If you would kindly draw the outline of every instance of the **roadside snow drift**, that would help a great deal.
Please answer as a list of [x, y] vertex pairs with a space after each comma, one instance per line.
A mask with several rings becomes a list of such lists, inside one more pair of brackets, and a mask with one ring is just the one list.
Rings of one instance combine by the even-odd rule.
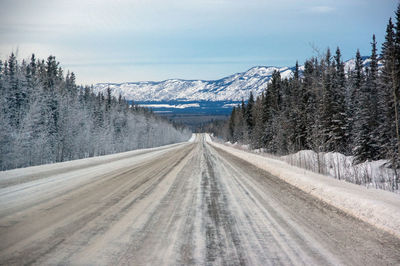
[[208, 134], [205, 140], [210, 144], [244, 160], [278, 177], [325, 202], [340, 209], [345, 212], [388, 232], [400, 237], [400, 195], [393, 193], [373, 188], [368, 188], [335, 179], [292, 166], [282, 161], [265, 157], [263, 156], [240, 150], [221, 144], [212, 141]]

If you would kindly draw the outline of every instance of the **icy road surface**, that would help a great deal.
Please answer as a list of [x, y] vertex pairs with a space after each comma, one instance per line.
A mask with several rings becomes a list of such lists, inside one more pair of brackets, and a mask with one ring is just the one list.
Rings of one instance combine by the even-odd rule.
[[400, 265], [400, 239], [344, 213], [272, 175], [224, 151], [206, 143], [203, 135], [199, 135], [195, 141], [163, 147], [41, 167], [22, 169], [0, 173], [0, 265], [34, 264], [39, 265], [188, 265], [365, 265]]

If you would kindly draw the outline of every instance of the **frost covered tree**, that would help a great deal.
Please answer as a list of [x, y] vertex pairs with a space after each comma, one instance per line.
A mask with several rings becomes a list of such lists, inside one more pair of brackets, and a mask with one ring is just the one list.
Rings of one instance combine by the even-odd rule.
[[140, 148], [159, 146], [185, 140], [190, 137], [191, 132], [183, 128], [173, 125], [164, 119], [155, 116], [145, 109], [135, 106], [129, 107], [128, 103], [122, 98], [118, 100], [111, 96], [110, 89], [105, 98], [102, 94], [94, 95], [89, 87], [77, 86], [75, 74], [69, 72], [65, 75], [54, 56], [49, 56], [46, 61], [36, 59], [34, 55], [29, 60], [19, 63], [15, 55], [11, 54], [5, 62], [0, 61], [0, 91], [2, 96], [0, 100], [0, 170], [76, 159], [125, 151]]

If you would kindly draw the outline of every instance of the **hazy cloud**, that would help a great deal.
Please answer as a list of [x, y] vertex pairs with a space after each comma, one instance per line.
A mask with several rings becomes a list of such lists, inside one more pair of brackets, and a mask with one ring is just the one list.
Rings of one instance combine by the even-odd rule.
[[315, 6], [310, 8], [309, 7], [309, 11], [312, 13], [330, 13], [335, 11], [336, 9], [334, 7], [328, 6]]

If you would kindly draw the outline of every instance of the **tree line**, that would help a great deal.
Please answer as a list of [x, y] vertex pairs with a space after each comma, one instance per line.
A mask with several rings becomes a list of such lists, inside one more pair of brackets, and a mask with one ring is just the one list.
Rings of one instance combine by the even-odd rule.
[[37, 59], [34, 54], [29, 60], [18, 61], [13, 53], [4, 61], [0, 61], [0, 170], [71, 160], [143, 148], [158, 146], [187, 140], [191, 134], [187, 129], [173, 125], [166, 120], [155, 116], [147, 109], [132, 105], [120, 97], [117, 99], [110, 94], [112, 90], [108, 89], [106, 95], [100, 94], [94, 95], [90, 86], [77, 86], [75, 80], [75, 74], [68, 72], [64, 75], [64, 70], [60, 67], [54, 56], [49, 56], [46, 61]]
[[346, 69], [338, 47], [333, 55], [329, 48], [324, 55], [306, 60], [302, 70], [296, 62], [293, 77], [286, 79], [282, 79], [279, 72], [275, 71], [266, 90], [256, 98], [252, 93], [247, 101], [234, 108], [229, 119], [225, 124], [211, 125], [210, 129], [216, 134], [234, 143], [238, 142], [249, 145], [254, 149], [262, 148], [268, 152], [283, 155], [309, 149], [319, 152], [328, 152], [333, 151], [355, 156], [354, 163], [360, 163], [368, 160], [389, 159], [394, 168], [400, 168], [399, 109], [400, 105], [400, 4], [395, 14], [395, 24], [390, 18], [387, 25], [385, 40], [382, 45], [381, 54], [377, 54], [377, 43], [373, 34], [371, 45], [371, 56], [368, 64], [363, 66], [363, 59], [357, 49], [354, 69]]

